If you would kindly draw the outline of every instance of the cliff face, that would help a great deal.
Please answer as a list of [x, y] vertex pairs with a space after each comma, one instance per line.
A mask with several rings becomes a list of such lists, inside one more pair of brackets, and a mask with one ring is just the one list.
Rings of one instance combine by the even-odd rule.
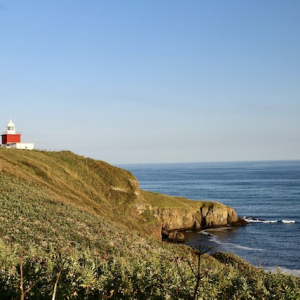
[[[168, 235], [170, 240], [182, 240], [182, 236], [180, 239], [176, 235], [176, 230], [192, 229], [196, 229], [216, 227], [231, 225], [235, 225], [239, 220], [237, 215], [233, 208], [224, 205], [220, 203], [215, 202], [195, 201], [182, 198], [177, 198], [164, 195], [156, 194], [159, 198], [158, 206], [154, 206], [149, 197], [149, 192], [144, 192], [143, 194], [139, 188], [139, 184], [137, 180], [131, 180], [131, 184], [134, 188], [134, 193], [137, 199], [136, 199], [134, 207], [138, 215], [143, 215], [144, 212], [148, 210], [155, 217], [156, 222], [148, 224], [147, 227], [149, 234], [157, 238], [161, 238], [162, 235]], [[176, 205], [181, 204], [181, 207], [163, 207], [166, 199]], [[156, 193], [150, 193], [152, 197]]]
[[175, 230], [188, 229], [199, 229], [204, 228], [225, 226], [229, 225], [233, 225], [239, 221], [239, 219], [234, 209], [218, 203], [219, 204], [214, 205], [201, 207], [195, 208], [186, 209], [182, 208], [153, 208], [152, 212], [157, 219], [162, 225], [162, 230], [171, 231]]
[[215, 227], [230, 226], [244, 225], [247, 223], [241, 218], [239, 218], [233, 208], [224, 205], [218, 202], [210, 201], [200, 201], [192, 200], [180, 197], [174, 197], [166, 195], [140, 190], [140, 196], [142, 196], [149, 205], [148, 210], [151, 215], [155, 217], [157, 223], [160, 227], [162, 236], [167, 237], [172, 240], [177, 241], [181, 241], [185, 239], [177, 231], [189, 229], [202, 229]]

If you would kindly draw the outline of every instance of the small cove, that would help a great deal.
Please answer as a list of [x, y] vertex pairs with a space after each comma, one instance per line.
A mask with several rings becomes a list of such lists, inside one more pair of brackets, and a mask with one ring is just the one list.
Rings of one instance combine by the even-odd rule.
[[[249, 216], [267, 221], [279, 221], [275, 223], [251, 223], [251, 225], [234, 228], [222, 228], [206, 230], [202, 233], [192, 232], [185, 232], [186, 244], [191, 245], [203, 244], [213, 248], [213, 251], [233, 252], [255, 266], [260, 266], [269, 270], [275, 270], [277, 266], [288, 273], [300, 275], [300, 213], [300, 161], [267, 161], [265, 162], [199, 163], [128, 165], [121, 166], [131, 171], [138, 178], [141, 189], [176, 196], [181, 196], [196, 200], [208, 200], [217, 201], [234, 208], [239, 216]], [[284, 224], [281, 220], [292, 220], [296, 223]]]

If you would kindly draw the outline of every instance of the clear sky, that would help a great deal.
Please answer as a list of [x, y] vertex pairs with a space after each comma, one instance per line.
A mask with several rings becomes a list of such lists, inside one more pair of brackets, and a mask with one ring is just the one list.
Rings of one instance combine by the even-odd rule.
[[300, 0], [294, 0], [188, 0], [105, 0], [29, 0], [0, 0], [0, 131], [4, 131], [10, 117], [22, 135], [24, 142], [35, 142], [37, 149], [58, 150], [70, 150], [78, 154], [115, 164], [124, 163], [181, 162], [271, 160], [284, 159], [300, 159]]

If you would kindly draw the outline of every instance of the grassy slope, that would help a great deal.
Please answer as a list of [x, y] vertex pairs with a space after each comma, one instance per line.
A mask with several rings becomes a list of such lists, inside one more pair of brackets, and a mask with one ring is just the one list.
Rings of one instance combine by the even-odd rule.
[[[20, 268], [21, 262], [24, 269], [23, 283], [26, 288], [32, 288], [26, 295], [31, 299], [51, 299], [56, 281], [61, 270], [61, 276], [57, 290], [56, 299], [100, 299], [112, 293], [112, 299], [193, 299], [195, 280], [189, 262], [196, 268], [194, 252], [183, 246], [165, 244], [145, 235], [141, 225], [145, 217], [132, 214], [132, 207], [137, 200], [135, 178], [127, 171], [110, 166], [106, 163], [78, 156], [68, 151], [58, 152], [7, 150], [0, 147], [0, 289], [1, 299], [20, 299]], [[250, 299], [250, 296], [259, 299], [281, 299], [284, 294], [286, 299], [297, 299], [300, 292], [298, 279], [281, 275], [269, 275], [253, 268], [235, 256], [218, 254], [214, 257], [203, 255], [201, 267], [208, 270], [202, 281], [202, 286], [197, 293], [207, 299]], [[195, 202], [179, 198], [172, 198], [153, 193], [141, 192], [151, 204], [167, 206], [190, 207]]]
[[[150, 232], [155, 219], [147, 212], [140, 216], [135, 209], [135, 204], [141, 200], [136, 194], [138, 187], [137, 179], [128, 171], [110, 165], [104, 162], [91, 159], [76, 155], [69, 151], [54, 152], [44, 151], [20, 151], [13, 149], [8, 149], [0, 148], [0, 157], [1, 161], [0, 168], [4, 174], [11, 175], [15, 177], [24, 179], [25, 181], [33, 183], [48, 194], [52, 196], [53, 201], [57, 201], [79, 208], [96, 215], [105, 216], [106, 218], [135, 230]], [[223, 206], [223, 204], [209, 201], [194, 201], [179, 197], [175, 197], [144, 191], [140, 191], [143, 198], [151, 205], [155, 207], [175, 207], [185, 209], [199, 209], [200, 206]]]
[[[132, 207], [137, 200], [135, 193], [136, 189], [133, 182], [137, 181], [129, 171], [114, 167], [104, 162], [82, 157], [74, 154], [68, 151], [55, 152], [39, 151], [20, 151], [12, 149], [6, 149], [0, 148], [1, 169], [3, 173], [35, 184], [38, 189], [44, 191], [55, 201], [85, 210], [87, 212], [97, 215], [103, 216], [116, 222], [125, 224], [129, 227], [137, 228], [138, 223], [142, 219], [133, 220], [131, 211]], [[120, 212], [122, 212], [122, 218], [120, 218]]]
[[157, 193], [146, 191], [141, 191], [141, 192], [143, 196], [147, 201], [150, 204], [154, 207], [167, 208], [172, 208], [193, 209], [198, 209], [198, 211], [200, 207], [224, 207], [226, 206], [222, 204], [217, 202], [211, 201], [196, 201], [188, 199], [181, 197], [174, 197]]

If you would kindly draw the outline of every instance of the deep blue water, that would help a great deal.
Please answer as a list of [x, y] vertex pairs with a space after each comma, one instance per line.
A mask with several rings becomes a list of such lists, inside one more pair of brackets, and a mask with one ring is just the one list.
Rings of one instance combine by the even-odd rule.
[[[271, 221], [279, 220], [277, 223], [252, 223], [248, 226], [236, 228], [213, 229], [202, 232], [186, 232], [186, 244], [192, 245], [199, 244], [204, 244], [212, 246], [214, 251], [225, 251], [234, 253], [256, 266], [260, 265], [266, 269], [273, 269], [279, 266], [282, 271], [300, 275], [300, 161], [273, 161], [271, 162], [240, 162], [208, 163], [158, 164], [121, 165], [122, 167], [132, 172], [139, 181], [141, 189], [157, 192], [174, 196], [180, 196], [197, 200], [214, 200], [233, 207], [240, 216], [250, 216]], [[295, 224], [284, 224], [280, 220], [294, 220]]]

